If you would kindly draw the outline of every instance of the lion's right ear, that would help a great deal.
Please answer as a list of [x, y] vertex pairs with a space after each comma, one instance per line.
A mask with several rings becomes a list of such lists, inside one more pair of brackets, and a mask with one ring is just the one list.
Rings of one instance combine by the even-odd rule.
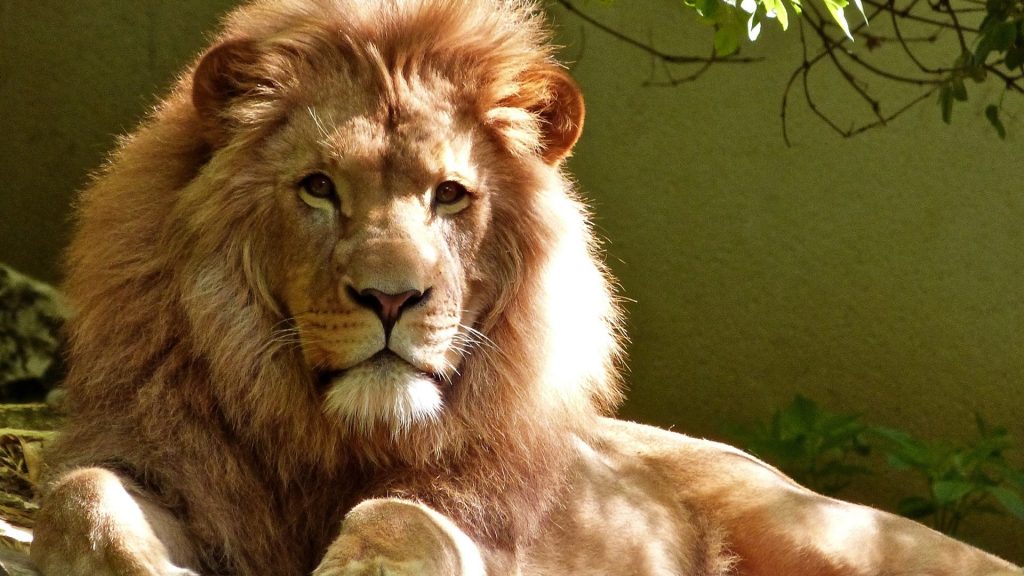
[[255, 43], [248, 40], [230, 40], [214, 46], [202, 57], [193, 74], [192, 95], [192, 103], [205, 128], [207, 140], [214, 146], [222, 145], [226, 141], [231, 121], [227, 113], [230, 104], [237, 99], [273, 85], [272, 81], [260, 73], [260, 53]]

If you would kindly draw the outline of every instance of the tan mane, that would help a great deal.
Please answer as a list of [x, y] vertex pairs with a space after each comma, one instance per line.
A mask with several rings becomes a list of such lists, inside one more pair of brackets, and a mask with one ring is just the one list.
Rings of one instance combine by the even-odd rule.
[[[338, 485], [331, 498], [344, 503], [373, 494], [405, 494], [427, 501], [473, 528], [484, 541], [513, 542], [527, 535], [555, 496], [574, 437], [585, 436], [594, 418], [618, 404], [618, 318], [582, 207], [557, 166], [538, 157], [554, 89], [546, 79], [558, 69], [546, 47], [547, 32], [535, 6], [528, 2], [322, 0], [313, 2], [256, 2], [229, 15], [216, 44], [246, 42], [256, 57], [250, 69], [231, 72], [252, 82], [244, 98], [222, 112], [226, 132], [218, 135], [196, 111], [190, 73], [137, 133], [127, 139], [78, 204], [78, 230], [68, 254], [67, 290], [79, 313], [71, 325], [69, 401], [75, 409], [65, 442], [56, 455], [62, 468], [99, 462], [120, 468], [161, 496], [171, 510], [221, 501], [241, 504], [262, 490], [257, 480], [279, 488], [265, 514], [254, 512], [250, 522], [269, 525], [290, 503], [284, 495], [301, 484]], [[247, 158], [246, 139], [257, 139], [300, 103], [304, 87], [288, 84], [304, 70], [340, 65], [379, 77], [381, 90], [430, 70], [478, 95], [475, 112], [509, 154], [508, 181], [517, 191], [496, 201], [486, 248], [497, 274], [484, 282], [493, 305], [477, 328], [482, 333], [448, 393], [443, 417], [397, 437], [384, 431], [357, 436], [327, 418], [289, 330], [289, 318], [267, 285], [275, 274], [273, 214], [255, 213], [244, 199], [259, 187], [223, 177], [222, 166]], [[222, 517], [202, 537], [226, 549], [239, 548], [251, 532], [274, 534], [239, 525], [228, 508], [209, 511]], [[327, 517], [306, 520], [322, 533], [332, 530]], [[183, 462], [173, 449], [195, 457]]]

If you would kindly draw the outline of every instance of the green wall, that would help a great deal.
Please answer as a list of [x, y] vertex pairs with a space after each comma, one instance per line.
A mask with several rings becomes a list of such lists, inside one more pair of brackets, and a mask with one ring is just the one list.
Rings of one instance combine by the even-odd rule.
[[[665, 79], [647, 56], [588, 28], [571, 15], [558, 13], [565, 53], [588, 99], [588, 125], [571, 166], [595, 209], [611, 265], [630, 301], [631, 391], [624, 415], [700, 436], [719, 437], [728, 426], [760, 419], [801, 392], [834, 411], [863, 412], [868, 420], [937, 439], [969, 434], [975, 410], [1009, 429], [1024, 444], [1024, 251], [1024, 201], [1019, 170], [1023, 124], [1008, 119], [1009, 139], [999, 142], [974, 105], [957, 108], [952, 128], [939, 122], [937, 106], [928, 102], [885, 129], [846, 141], [836, 137], [799, 105], [791, 109], [793, 148], [783, 146], [778, 109], [786, 78], [800, 59], [795, 35], [769, 34], [749, 52], [770, 56], [763, 64], [715, 67], [701, 81], [672, 88], [645, 87], [652, 74]], [[111, 0], [0, 2], [0, 259], [38, 277], [57, 279], [71, 196], [121, 133], [129, 129], [204, 43], [204, 34], [230, 1], [152, 0], [131, 5]], [[588, 12], [638, 37], [679, 52], [706, 54], [709, 32], [681, 13], [674, 2], [587, 3]], [[987, 520], [969, 532], [983, 545], [1023, 563], [1021, 525]], [[891, 507], [913, 479], [880, 480], [848, 497]], [[812, 85], [842, 109], [858, 103], [841, 95], [842, 81], [823, 73]]]
[[0, 260], [32, 275], [52, 281], [60, 276], [60, 251], [68, 240], [69, 206], [73, 191], [84, 186], [88, 173], [99, 166], [118, 135], [128, 131], [174, 80], [175, 75], [205, 44], [204, 33], [210, 30], [217, 17], [236, 2], [225, 0], [147, 0], [133, 4], [111, 0], [0, 0], [0, 241]]

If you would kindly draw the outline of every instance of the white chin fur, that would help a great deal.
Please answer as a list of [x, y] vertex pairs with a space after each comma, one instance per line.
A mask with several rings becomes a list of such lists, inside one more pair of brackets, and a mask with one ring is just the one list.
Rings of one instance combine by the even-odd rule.
[[324, 409], [328, 416], [339, 418], [351, 429], [361, 432], [367, 432], [377, 425], [382, 425], [397, 433], [405, 430], [415, 423], [433, 420], [439, 416], [443, 403], [440, 390], [432, 379], [403, 362], [367, 362], [351, 368], [331, 382], [325, 398]]

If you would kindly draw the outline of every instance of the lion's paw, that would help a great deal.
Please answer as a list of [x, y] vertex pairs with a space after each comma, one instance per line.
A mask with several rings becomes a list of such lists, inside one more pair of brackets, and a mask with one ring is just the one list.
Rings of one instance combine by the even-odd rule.
[[194, 572], [174, 563], [165, 544], [155, 535], [154, 522], [161, 511], [150, 505], [150, 517], [144, 510], [144, 502], [129, 492], [121, 478], [111, 471], [101, 468], [80, 468], [61, 476], [52, 486], [36, 519], [34, 539], [29, 553], [41, 573], [50, 576], [199, 576]]
[[338, 537], [329, 548], [321, 564], [313, 576], [482, 576], [485, 572], [480, 550], [450, 519], [422, 504], [401, 499], [375, 499], [362, 502], [347, 514]]

